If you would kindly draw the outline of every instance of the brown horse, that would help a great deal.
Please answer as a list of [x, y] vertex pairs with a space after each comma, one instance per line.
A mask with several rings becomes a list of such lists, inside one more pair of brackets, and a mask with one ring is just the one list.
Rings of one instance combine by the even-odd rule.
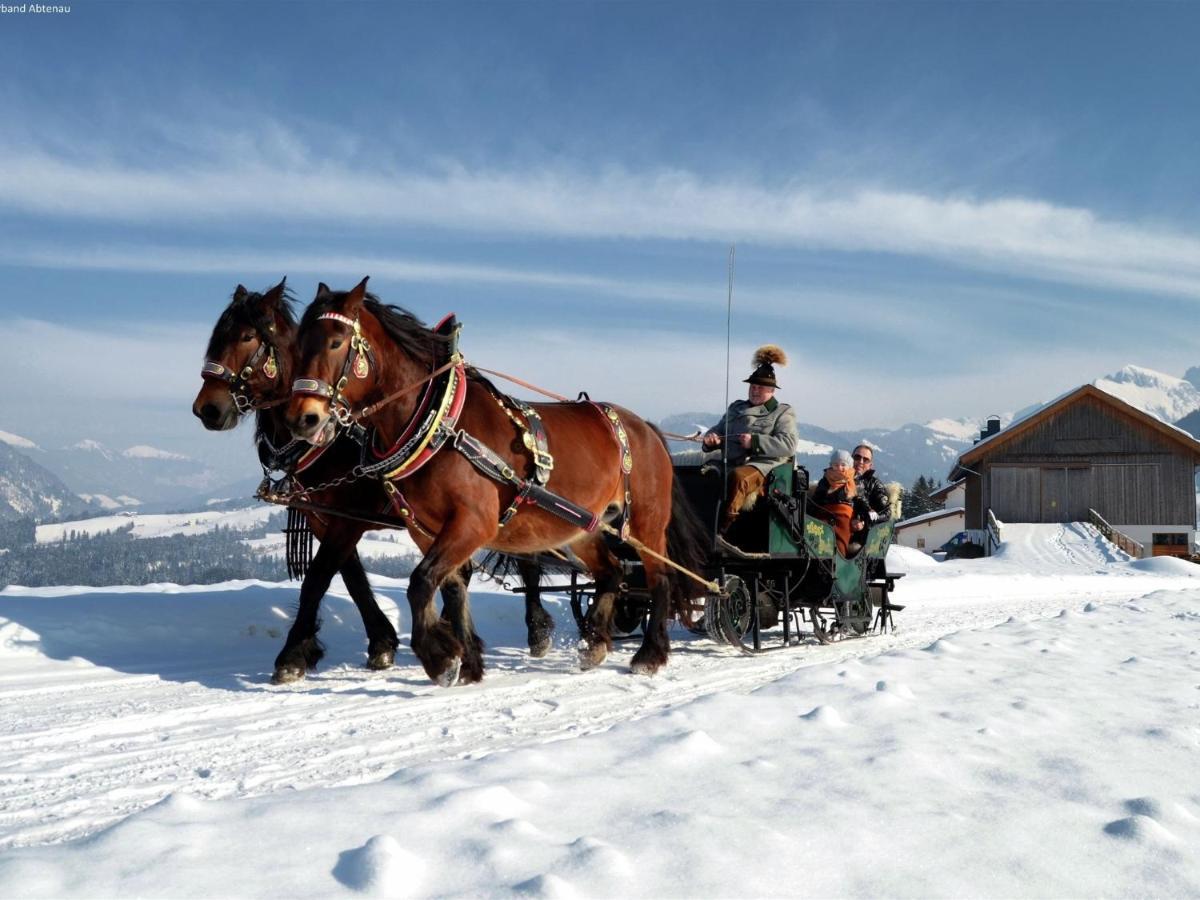
[[[366, 293], [366, 278], [350, 292], [332, 292], [322, 283], [299, 329], [300, 363], [287, 418], [295, 437], [319, 443], [331, 439], [340, 425], [359, 417], [372, 425], [377, 454], [393, 469], [383, 473], [398, 507], [411, 517], [414, 538], [424, 555], [409, 581], [413, 648], [430, 678], [442, 685], [453, 684], [460, 672], [480, 666], [472, 642], [435, 615], [432, 594], [481, 547], [524, 554], [569, 546], [597, 580], [597, 599], [586, 620], [579, 653], [584, 669], [600, 664], [611, 648], [611, 620], [621, 570], [596, 525], [602, 519], [626, 521], [631, 535], [656, 554], [666, 553], [673, 506], [674, 473], [665, 444], [655, 428], [628, 411], [586, 402], [533, 404], [553, 453], [550, 501], [522, 489], [536, 477], [535, 456], [523, 441], [521, 414], [478, 373], [464, 368], [451, 353], [452, 336], [427, 328], [411, 314]], [[631, 665], [634, 672], [652, 674], [667, 662], [669, 651], [667, 628], [672, 598], [681, 594], [678, 578], [653, 555], [641, 554], [652, 601], [650, 620]], [[547, 511], [556, 504], [570, 519]], [[626, 480], [622, 457], [632, 464]]]
[[[318, 457], [307, 443], [294, 441], [285, 422], [282, 401], [288, 397], [296, 360], [296, 321], [285, 279], [264, 293], [249, 292], [240, 284], [215, 326], [208, 345], [203, 384], [193, 404], [193, 412], [208, 430], [234, 429], [246, 412], [256, 412], [256, 439], [260, 460], [269, 469], [304, 467], [296, 477], [308, 486], [320, 485], [350, 471], [360, 458], [359, 447], [346, 439], [337, 440]], [[276, 660], [272, 682], [283, 683], [300, 679], [321, 660], [324, 650], [319, 639], [319, 605], [335, 573], [339, 572], [361, 616], [368, 636], [368, 667], [381, 670], [392, 665], [398, 644], [395, 628], [379, 607], [355, 548], [364, 532], [376, 526], [340, 517], [306, 512], [306, 519], [321, 543], [301, 585], [297, 617]], [[389, 504], [378, 482], [369, 480], [316, 492], [309, 499], [319, 505], [367, 513], [379, 512]], [[542, 656], [548, 651], [555, 623], [539, 602], [536, 569], [519, 563], [526, 586], [526, 617], [531, 655]], [[458, 604], [455, 593], [465, 594], [469, 566], [451, 576], [443, 587], [443, 599], [451, 610]]]

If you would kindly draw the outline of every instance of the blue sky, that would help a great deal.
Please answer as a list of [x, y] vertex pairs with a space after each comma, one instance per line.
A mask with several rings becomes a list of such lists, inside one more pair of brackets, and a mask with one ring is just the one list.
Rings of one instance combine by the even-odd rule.
[[655, 417], [682, 410], [719, 410], [725, 395], [726, 255], [738, 245], [732, 340], [735, 394], [756, 344], [776, 340], [793, 356], [780, 381], [803, 420], [841, 429], [1019, 409], [1131, 362], [1177, 374], [1200, 361], [1194, 311], [1200, 295], [1200, 118], [1195, 113], [1200, 5], [1155, 3], [677, 3], [74, 3], [70, 15], [0, 15], [0, 324], [12, 336], [0, 372], [9, 385], [38, 371], [37, 387], [0, 398], [0, 428], [48, 441], [69, 433], [178, 445], [197, 429], [187, 413], [207, 332], [237, 282], [261, 289], [285, 274], [305, 300], [320, 279], [343, 288], [370, 274], [374, 291], [430, 320], [458, 311], [468, 357], [568, 393], [583, 389]]

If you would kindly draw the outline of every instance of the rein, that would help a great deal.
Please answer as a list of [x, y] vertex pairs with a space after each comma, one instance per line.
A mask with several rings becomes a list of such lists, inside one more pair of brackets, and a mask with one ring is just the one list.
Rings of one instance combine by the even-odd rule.
[[347, 417], [356, 422], [368, 418], [393, 401], [427, 384], [461, 363], [476, 371], [496, 376], [560, 402], [574, 402], [565, 396], [539, 387], [516, 377], [494, 370], [467, 364], [462, 358], [458, 357], [437, 368], [424, 378], [416, 382], [409, 384], [376, 402], [364, 407], [356, 413], [350, 412]]
[[369, 417], [393, 401], [429, 383], [441, 375], [463, 362], [460, 356], [451, 360], [433, 371], [427, 376], [421, 380], [408, 385], [388, 395], [375, 403], [365, 406], [357, 413], [350, 412], [347, 417], [356, 422]]

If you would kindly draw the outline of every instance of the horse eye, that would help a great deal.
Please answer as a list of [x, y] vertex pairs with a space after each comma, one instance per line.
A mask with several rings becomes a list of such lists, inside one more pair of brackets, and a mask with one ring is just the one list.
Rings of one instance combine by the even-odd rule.
[[241, 342], [247, 343], [254, 339], [255, 336], [253, 332], [248, 332], [241, 337]]
[[339, 338], [332, 340], [331, 349], [339, 349], [343, 344], [343, 340]]

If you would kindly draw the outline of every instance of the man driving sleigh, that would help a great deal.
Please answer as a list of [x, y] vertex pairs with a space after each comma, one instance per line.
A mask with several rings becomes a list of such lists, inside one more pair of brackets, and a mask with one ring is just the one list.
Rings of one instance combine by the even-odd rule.
[[727, 498], [720, 523], [718, 544], [730, 548], [724, 537], [741, 513], [752, 506], [762, 492], [767, 474], [775, 467], [793, 460], [798, 441], [796, 417], [792, 406], [774, 399], [778, 386], [774, 366], [787, 364], [786, 353], [775, 344], [759, 347], [752, 357], [753, 373], [743, 381], [749, 385], [747, 399], [733, 402], [722, 419], [703, 436], [702, 445], [705, 451], [716, 451], [728, 441], [725, 458], [729, 466]]

